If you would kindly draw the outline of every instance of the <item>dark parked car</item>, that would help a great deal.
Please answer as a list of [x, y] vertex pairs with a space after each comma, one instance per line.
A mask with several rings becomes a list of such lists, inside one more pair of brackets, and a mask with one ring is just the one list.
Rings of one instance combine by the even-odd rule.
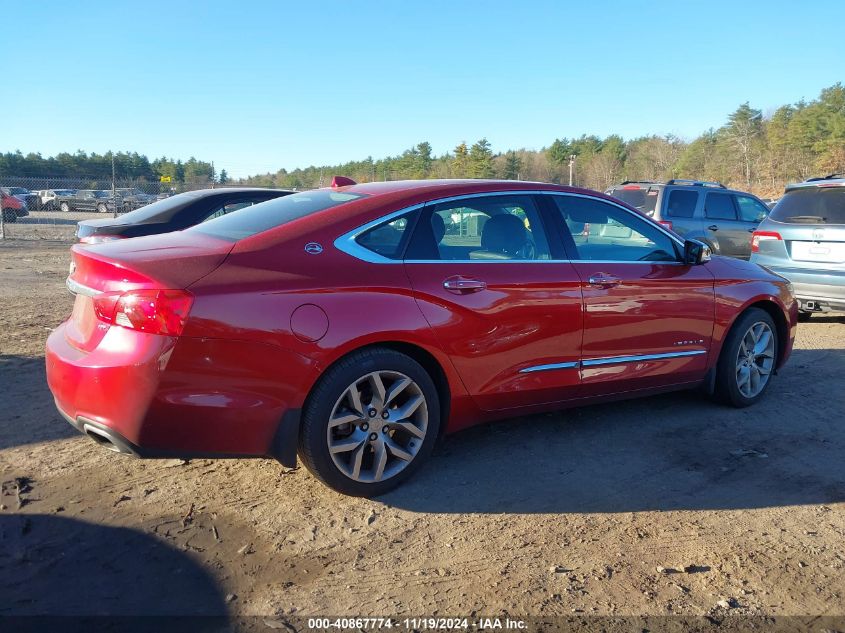
[[[49, 336], [46, 346], [46, 376], [60, 413], [76, 428], [110, 450], [147, 457], [272, 456], [293, 467], [297, 455], [317, 477], [340, 492], [371, 496], [386, 492], [424, 463], [439, 436], [483, 421], [666, 391], [701, 387], [740, 408], [759, 401], [792, 350], [798, 310], [787, 280], [749, 262], [714, 256], [701, 242], [686, 241], [621, 202], [595, 192], [542, 183], [445, 180], [354, 184], [335, 178], [335, 187], [295, 193], [173, 233], [87, 246], [74, 244], [67, 286], [76, 296], [73, 314]], [[447, 226], [462, 215], [474, 217], [463, 234], [447, 233]], [[696, 400], [677, 415], [716, 416]]]
[[290, 194], [292, 191], [251, 188], [223, 188], [201, 190], [183, 193], [149, 204], [144, 207], [117, 217], [82, 221], [78, 223], [77, 236], [82, 243], [95, 243], [117, 239], [164, 233], [184, 229], [204, 221], [224, 215], [241, 208]]
[[57, 195], [54, 201], [54, 206], [57, 206], [62, 212], [79, 211], [96, 211], [102, 213], [113, 212], [115, 208], [111, 193], [104, 190], [80, 190], [68, 195]]
[[694, 180], [674, 179], [665, 183], [627, 181], [605, 192], [629, 204], [685, 238], [700, 240], [709, 246], [713, 253], [744, 259], [750, 259], [750, 235], [768, 214], [769, 209], [760, 199], [749, 193], [728, 189], [720, 183]]
[[156, 195], [148, 194], [136, 188], [121, 188], [116, 190], [117, 195], [121, 200], [123, 210], [128, 212], [137, 209], [153, 202], [158, 199]]

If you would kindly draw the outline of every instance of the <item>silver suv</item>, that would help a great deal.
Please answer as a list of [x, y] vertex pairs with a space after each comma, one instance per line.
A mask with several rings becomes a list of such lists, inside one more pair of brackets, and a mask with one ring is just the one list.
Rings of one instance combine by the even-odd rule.
[[845, 309], [845, 174], [831, 174], [824, 177], [810, 179], [802, 183], [788, 185], [783, 196], [766, 219], [753, 234], [751, 240], [752, 262], [762, 265], [787, 278], [793, 283], [795, 295], [799, 302], [799, 316], [805, 319], [815, 312]]
[[750, 257], [750, 235], [770, 211], [760, 199], [749, 193], [727, 189], [722, 183], [681, 179], [674, 179], [664, 183], [645, 181], [627, 181], [609, 189], [605, 192], [627, 203], [687, 239], [696, 239], [707, 244], [713, 253], [745, 259]]

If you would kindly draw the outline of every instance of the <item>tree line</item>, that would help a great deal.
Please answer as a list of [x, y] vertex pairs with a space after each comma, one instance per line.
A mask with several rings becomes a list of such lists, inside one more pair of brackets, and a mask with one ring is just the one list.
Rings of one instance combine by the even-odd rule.
[[[495, 153], [486, 137], [470, 144], [462, 140], [452, 151], [436, 157], [429, 142], [421, 142], [398, 155], [376, 159], [371, 157], [341, 164], [306, 167], [250, 176], [237, 180], [237, 184], [285, 188], [308, 189], [329, 184], [332, 175], [345, 175], [359, 182], [386, 180], [434, 178], [497, 178], [568, 183], [572, 161], [574, 185], [601, 190], [624, 180], [662, 180], [675, 177], [714, 180], [764, 196], [778, 196], [786, 183], [845, 170], [845, 87], [840, 82], [822, 91], [816, 99], [782, 106], [767, 114], [745, 102], [728, 115], [722, 127], [710, 129], [691, 141], [668, 135], [652, 135], [626, 140], [617, 135], [558, 138], [540, 150], [521, 149]], [[108, 180], [112, 175], [112, 154], [63, 153], [47, 158], [31, 153], [24, 156], [20, 151], [0, 154], [0, 180], [5, 176]], [[173, 183], [232, 183], [225, 169], [216, 172], [213, 163], [192, 158], [184, 161], [164, 157], [152, 160], [138, 153], [120, 152], [113, 154], [117, 178], [154, 183], [168, 175]]]
[[746, 103], [739, 106], [718, 129], [711, 128], [694, 140], [687, 141], [671, 135], [653, 135], [627, 140], [615, 134], [602, 138], [594, 135], [555, 139], [550, 145], [539, 150], [521, 149], [495, 153], [486, 138], [469, 145], [462, 141], [451, 152], [435, 157], [429, 142], [422, 142], [396, 156], [378, 159], [371, 158], [335, 165], [314, 166], [252, 176], [238, 181], [244, 184], [290, 188], [309, 188], [328, 184], [332, 175], [343, 175], [361, 181], [429, 178], [498, 178], [569, 183], [570, 162], [574, 156], [573, 179], [575, 185], [600, 190], [625, 180], [664, 180], [670, 178], [691, 178], [717, 181], [764, 196], [779, 196], [787, 182], [803, 180], [811, 176], [845, 171], [845, 87], [839, 83], [823, 90], [816, 99], [783, 106], [768, 115]]

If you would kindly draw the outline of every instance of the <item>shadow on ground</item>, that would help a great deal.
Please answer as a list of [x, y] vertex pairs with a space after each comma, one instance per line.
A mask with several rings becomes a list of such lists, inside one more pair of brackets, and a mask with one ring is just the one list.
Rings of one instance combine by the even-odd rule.
[[0, 407], [0, 450], [30, 444], [74, 437], [80, 435], [59, 414], [55, 407], [53, 398], [47, 385], [44, 358], [12, 355], [0, 355], [0, 381], [3, 403]]
[[109, 527], [51, 515], [5, 515], [0, 515], [0, 594], [0, 616], [109, 616], [227, 616], [227, 608], [218, 588], [208, 573], [186, 555], [155, 538], [133, 529]]
[[380, 498], [385, 504], [419, 512], [458, 513], [568, 513], [666, 510], [741, 509], [802, 504], [823, 504], [845, 501], [845, 350], [797, 350], [762, 402], [742, 410], [718, 405], [696, 392], [686, 392], [515, 419], [475, 428], [444, 439], [429, 464], [399, 489]]

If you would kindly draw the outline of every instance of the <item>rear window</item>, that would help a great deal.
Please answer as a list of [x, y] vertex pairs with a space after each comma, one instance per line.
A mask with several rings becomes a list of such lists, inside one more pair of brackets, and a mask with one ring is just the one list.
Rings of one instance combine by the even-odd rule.
[[655, 187], [647, 187], [628, 186], [615, 188], [610, 195], [620, 200], [635, 208], [646, 215], [653, 216], [655, 209], [659, 190]]
[[236, 241], [262, 232], [314, 213], [362, 198], [365, 195], [323, 189], [286, 196], [258, 204], [201, 224], [189, 229], [198, 231], [215, 236]]
[[800, 224], [845, 224], [845, 187], [809, 187], [794, 190], [787, 192], [771, 211], [769, 217], [777, 222]]

